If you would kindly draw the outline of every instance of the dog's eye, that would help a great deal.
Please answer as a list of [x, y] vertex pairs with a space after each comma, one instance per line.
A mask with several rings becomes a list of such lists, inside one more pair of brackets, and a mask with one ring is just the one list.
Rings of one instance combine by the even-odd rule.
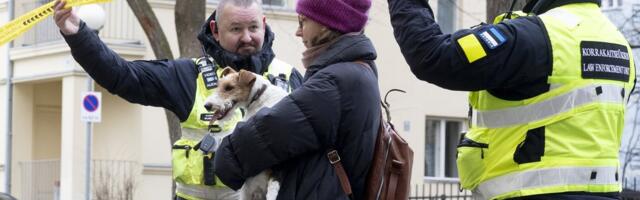
[[228, 85], [224, 87], [225, 92], [226, 91], [230, 91], [234, 89], [234, 88], [235, 87], [231, 86]]

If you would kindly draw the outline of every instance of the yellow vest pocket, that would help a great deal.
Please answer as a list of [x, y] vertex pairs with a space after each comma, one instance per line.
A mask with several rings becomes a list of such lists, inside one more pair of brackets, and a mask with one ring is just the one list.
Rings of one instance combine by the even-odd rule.
[[457, 148], [457, 165], [460, 182], [462, 188], [470, 190], [474, 189], [479, 183], [485, 170], [485, 165], [484, 160], [485, 152], [488, 148], [488, 144], [482, 143], [477, 142], [467, 138], [463, 138]]
[[173, 145], [172, 152], [172, 157], [173, 177], [176, 182], [185, 183], [183, 184], [199, 185], [203, 184], [203, 153], [193, 148], [197, 143], [197, 141], [186, 140], [184, 139], [180, 139]]

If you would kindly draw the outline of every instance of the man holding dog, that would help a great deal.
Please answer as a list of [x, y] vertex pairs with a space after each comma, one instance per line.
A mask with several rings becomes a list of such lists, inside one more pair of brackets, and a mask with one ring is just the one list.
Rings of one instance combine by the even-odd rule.
[[448, 89], [470, 91], [469, 101], [472, 107], [469, 132], [462, 137], [458, 146], [457, 163], [462, 188], [470, 190], [480, 199], [520, 199], [597, 200], [618, 199], [621, 188], [618, 153], [624, 124], [625, 105], [634, 86], [635, 70], [631, 48], [625, 38], [600, 10], [600, 0], [529, 0], [523, 11], [530, 15], [507, 20], [491, 25], [482, 25], [448, 34], [443, 34], [436, 23], [430, 6], [423, 0], [388, 0], [392, 25], [396, 39], [408, 64], [418, 78]]
[[204, 154], [195, 147], [203, 136], [211, 132], [215, 134], [230, 131], [242, 117], [242, 113], [236, 109], [234, 122], [222, 125], [209, 123], [213, 114], [204, 107], [204, 100], [217, 90], [217, 81], [224, 67], [228, 66], [237, 70], [244, 69], [262, 75], [276, 85], [290, 92], [302, 84], [302, 78], [299, 72], [291, 66], [276, 59], [272, 49], [274, 34], [267, 25], [261, 8], [262, 4], [260, 0], [220, 0], [216, 10], [206, 21], [198, 38], [202, 44], [206, 53], [202, 58], [190, 59], [144, 61], [126, 61], [106, 46], [95, 33], [88, 28], [70, 9], [63, 9], [65, 1], [56, 3], [54, 18], [64, 38], [70, 46], [73, 57], [95, 81], [110, 92], [119, 96], [130, 102], [144, 105], [157, 106], [171, 110], [181, 120], [182, 138], [173, 145], [172, 157], [173, 177], [176, 182], [176, 199], [237, 199], [237, 194], [226, 186], [213, 175], [211, 163], [213, 154]]

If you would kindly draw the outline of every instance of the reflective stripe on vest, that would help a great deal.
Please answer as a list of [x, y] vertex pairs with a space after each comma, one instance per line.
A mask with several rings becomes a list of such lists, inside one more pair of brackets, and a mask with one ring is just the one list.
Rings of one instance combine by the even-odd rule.
[[615, 85], [606, 85], [591, 85], [573, 90], [565, 94], [557, 96], [547, 100], [533, 104], [519, 107], [515, 107], [497, 110], [485, 111], [480, 111], [474, 110], [477, 116], [477, 127], [495, 128], [523, 124], [540, 120], [569, 111], [578, 107], [591, 103], [617, 103], [622, 105], [624, 102], [624, 91], [623, 87]]
[[564, 167], [560, 168], [553, 168], [537, 169], [509, 174], [485, 181], [478, 186], [473, 192], [482, 199], [489, 199], [509, 192], [521, 190], [532, 189], [543, 187], [569, 185], [604, 185], [619, 184], [618, 177], [618, 167]]
[[208, 130], [202, 129], [196, 129], [184, 128], [184, 126], [181, 130], [182, 134], [181, 138], [183, 139], [187, 139], [196, 141], [200, 141], [208, 132]]
[[[219, 187], [215, 187], [199, 185], [189, 185], [177, 182], [176, 183], [176, 193], [180, 196], [184, 198], [191, 199], [219, 199], [217, 198], [225, 195], [221, 193], [229, 193], [230, 199], [236, 199], [237, 194], [232, 190], [227, 188]], [[189, 197], [183, 197], [187, 195]], [[225, 197], [221, 199], [226, 199]]]

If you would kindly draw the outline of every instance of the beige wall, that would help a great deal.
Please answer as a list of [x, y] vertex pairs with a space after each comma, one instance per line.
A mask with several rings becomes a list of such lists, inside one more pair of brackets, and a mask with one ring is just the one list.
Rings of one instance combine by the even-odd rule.
[[32, 160], [33, 156], [33, 149], [31, 148], [33, 144], [33, 128], [34, 90], [33, 84], [15, 84], [14, 95], [13, 138], [12, 182], [12, 193], [18, 198], [20, 198], [21, 189], [21, 179], [17, 178], [22, 172], [19, 163]]
[[34, 128], [33, 139], [33, 160], [56, 159], [60, 159], [61, 133], [61, 115], [62, 85], [60, 81], [51, 82], [38, 84], [34, 86], [34, 105], [35, 103], [33, 123]]

